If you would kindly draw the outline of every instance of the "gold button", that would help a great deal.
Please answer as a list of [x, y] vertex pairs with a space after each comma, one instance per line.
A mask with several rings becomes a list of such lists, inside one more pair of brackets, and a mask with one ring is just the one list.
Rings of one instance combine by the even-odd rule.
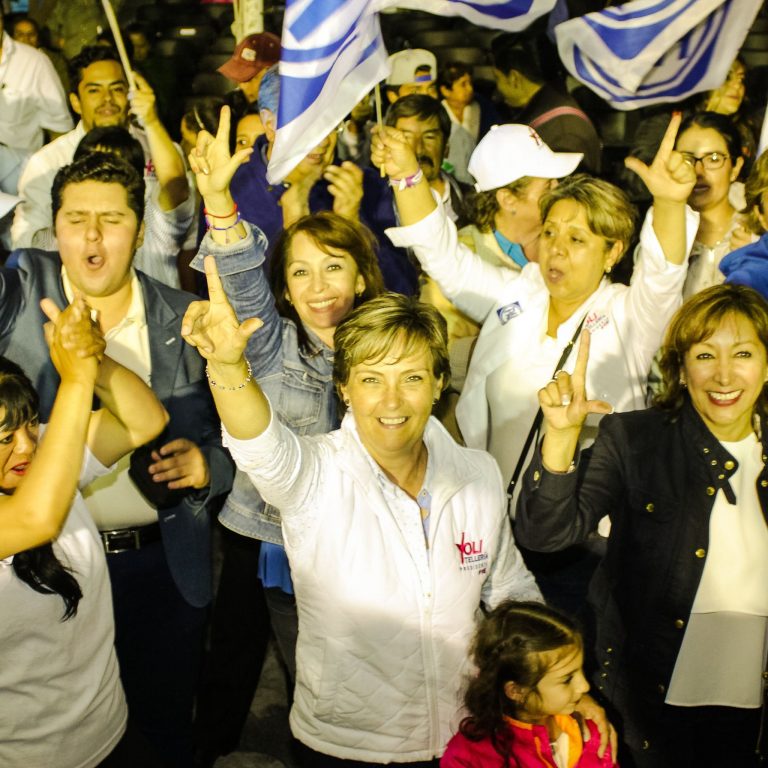
[[644, 740], [642, 743], [642, 749], [644, 750], [648, 750], [650, 747], [650, 743], [648, 740]]
[[706, 448], [704, 448], [703, 451], [704, 454], [706, 455], [710, 453], [710, 449]]
[[674, 626], [679, 629], [680, 629], [684, 628], [685, 624], [685, 620], [679, 619], [674, 622]]
[[653, 503], [648, 503], [645, 508], [646, 511], [650, 513], [654, 513], [655, 508]]
[[706, 493], [708, 496], [712, 496], [716, 494], [716, 490], [713, 486], [708, 486], [706, 489]]
[[603, 666], [608, 667], [609, 667], [611, 663], [610, 660], [607, 660], [603, 662]]
[[761, 483], [761, 487], [768, 487], [768, 480], [762, 479], [760, 485]]
[[762, 674], [762, 676], [764, 680], [768, 680], [768, 671], [764, 671]]
[[710, 461], [711, 466], [717, 466], [717, 462], [718, 463], [716, 459], [714, 459]]
[[606, 647], [606, 653], [610, 653], [609, 654], [613, 653], [613, 649], [612, 647], [608, 647], [607, 649]]
[[666, 690], [666, 688], [663, 684], [659, 684], [657, 687], [658, 692], [663, 694]]
[[726, 475], [724, 474], [719, 474], [718, 477], [719, 480], [723, 480], [726, 479]]
[[603, 689], [604, 691], [604, 686], [600, 685], [598, 686], [598, 690], [602, 691]]
[[695, 551], [695, 556], [700, 559], [705, 557], [706, 553], [706, 549], [700, 548]]
[[734, 469], [735, 465], [734, 461], [730, 460], [728, 460], [724, 463], [724, 467], [726, 470], [730, 470]]
[[534, 481], [537, 482], [538, 482], [541, 476], [540, 472], [537, 470], [535, 470], [533, 476]]
[[608, 673], [604, 672], [603, 671], [600, 675], [601, 678], [604, 679], [608, 677]]

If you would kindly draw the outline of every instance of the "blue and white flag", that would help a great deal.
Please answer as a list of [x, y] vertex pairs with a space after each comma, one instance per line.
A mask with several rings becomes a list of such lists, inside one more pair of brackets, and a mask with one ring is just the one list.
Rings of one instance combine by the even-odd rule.
[[423, 11], [440, 16], [461, 16], [474, 24], [508, 32], [516, 32], [523, 31], [541, 16], [550, 12], [555, 5], [556, 0], [476, 0], [472, 3], [468, 0], [373, 0], [379, 10], [390, 7]]
[[722, 85], [763, 0], [634, 0], [623, 4], [561, 23], [555, 29], [560, 58], [570, 73], [617, 109], [629, 110], [652, 104], [679, 101], [694, 93], [714, 89]]
[[276, 136], [268, 171], [268, 180], [272, 183], [281, 182], [294, 167], [332, 131], [370, 89], [388, 74], [387, 52], [384, 46], [377, 14], [372, 11], [368, 0], [288, 0], [284, 19], [280, 70], [280, 95]]
[[374, 86], [389, 74], [388, 57], [380, 31], [378, 11], [388, 7], [412, 8], [441, 15], [460, 15], [477, 24], [509, 31], [520, 31], [554, 7], [555, 0], [413, 0], [287, 0], [282, 37], [282, 50], [279, 68], [281, 81], [276, 137], [268, 169], [268, 179], [272, 184], [282, 181], [294, 167], [337, 126], [351, 110]]

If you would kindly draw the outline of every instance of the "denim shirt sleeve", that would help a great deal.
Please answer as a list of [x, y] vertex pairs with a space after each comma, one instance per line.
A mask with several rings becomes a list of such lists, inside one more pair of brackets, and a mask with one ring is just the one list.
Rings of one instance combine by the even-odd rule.
[[255, 377], [260, 378], [282, 370], [282, 337], [283, 323], [277, 312], [274, 301], [264, 270], [265, 255], [268, 245], [266, 235], [257, 227], [246, 222], [247, 236], [242, 240], [224, 245], [215, 243], [207, 232], [191, 265], [195, 270], [204, 271], [203, 258], [209, 254], [215, 258], [223, 288], [240, 322], [251, 317], [258, 317], [264, 324], [250, 337], [246, 350], [246, 356], [251, 365]]

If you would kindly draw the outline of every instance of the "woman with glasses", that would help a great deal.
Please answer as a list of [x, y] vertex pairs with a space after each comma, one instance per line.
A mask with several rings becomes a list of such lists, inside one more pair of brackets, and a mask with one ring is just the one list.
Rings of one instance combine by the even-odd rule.
[[696, 181], [688, 201], [690, 206], [700, 214], [699, 226], [691, 253], [688, 273], [683, 291], [685, 299], [709, 286], [723, 282], [724, 278], [718, 267], [722, 258], [737, 246], [732, 241], [740, 220], [736, 209], [729, 198], [730, 185], [737, 180], [743, 164], [742, 145], [738, 130], [728, 117], [712, 112], [703, 112], [688, 117], [681, 125], [676, 142], [675, 148], [696, 172]]

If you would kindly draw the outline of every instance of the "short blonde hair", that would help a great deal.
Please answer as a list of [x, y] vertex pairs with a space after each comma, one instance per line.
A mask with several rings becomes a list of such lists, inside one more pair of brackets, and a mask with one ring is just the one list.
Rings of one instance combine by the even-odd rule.
[[635, 231], [637, 216], [637, 210], [623, 191], [613, 184], [586, 174], [577, 174], [562, 180], [556, 187], [542, 196], [540, 203], [541, 218], [544, 222], [554, 204], [562, 200], [572, 200], [580, 204], [584, 209], [589, 227], [592, 233], [606, 239], [606, 249], [610, 249], [619, 240], [624, 246], [618, 260], [623, 257], [630, 245]]
[[447, 328], [446, 321], [435, 308], [414, 298], [395, 293], [385, 293], [368, 301], [354, 310], [338, 325], [334, 335], [334, 357], [333, 376], [337, 391], [348, 383], [352, 367], [367, 361], [380, 361], [394, 350], [400, 350], [402, 356], [407, 356], [425, 348], [432, 354], [432, 370], [436, 380], [442, 378], [442, 390], [448, 386], [450, 371], [447, 343]]

